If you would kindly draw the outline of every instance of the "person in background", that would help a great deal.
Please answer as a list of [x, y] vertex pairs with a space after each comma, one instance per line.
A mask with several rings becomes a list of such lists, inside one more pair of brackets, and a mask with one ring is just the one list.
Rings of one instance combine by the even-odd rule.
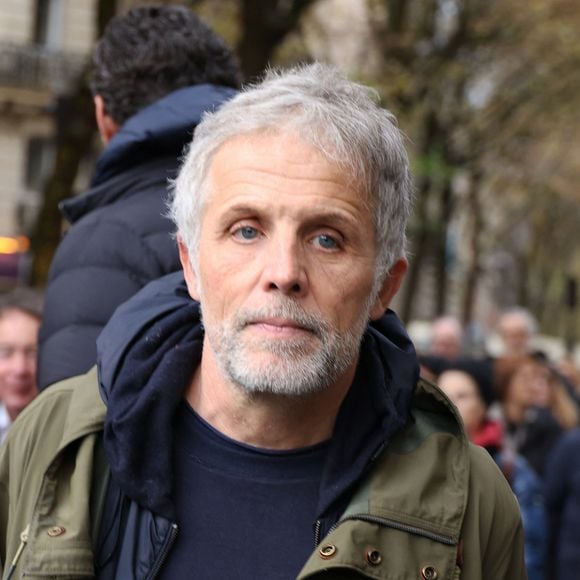
[[10, 427], [16, 418], [22, 411], [37, 395], [36, 366], [38, 333], [41, 317], [41, 307], [39, 295], [28, 289], [18, 289], [0, 296], [0, 445], [4, 440]]
[[525, 543], [525, 561], [529, 580], [544, 580], [547, 540], [547, 522], [542, 485], [542, 481], [524, 458], [505, 445], [502, 422], [488, 417], [488, 407], [475, 378], [463, 370], [450, 369], [443, 372], [437, 379], [437, 384], [456, 406], [463, 421], [467, 434], [473, 443], [483, 447], [488, 451], [500, 468], [513, 490], [521, 509]]
[[189, 141], [204, 112], [214, 110], [234, 95], [241, 79], [233, 53], [217, 35], [186, 6], [139, 6], [111, 20], [94, 50], [92, 86], [97, 126], [105, 147], [96, 164], [89, 191], [62, 203], [61, 210], [71, 226], [58, 248], [50, 270], [39, 343], [38, 380], [41, 389], [59, 380], [85, 372], [96, 362], [96, 338], [116, 307], [152, 280], [180, 268], [177, 248], [171, 233], [172, 225], [166, 214], [168, 179], [175, 177], [182, 149]]
[[429, 352], [431, 355], [451, 360], [459, 358], [462, 354], [463, 348], [463, 329], [461, 324], [457, 318], [450, 316], [444, 316], [436, 319], [433, 323], [431, 329]]
[[498, 331], [503, 344], [502, 356], [523, 356], [529, 354], [532, 349], [532, 342], [537, 330], [537, 323], [535, 319], [527, 309], [520, 307], [517, 307], [504, 311], [500, 317], [498, 324]]
[[550, 384], [552, 373], [543, 359], [529, 355], [521, 356], [501, 357], [494, 362], [494, 386], [505, 425], [506, 431], [505, 435], [514, 450], [523, 455], [541, 477], [544, 473], [545, 463], [550, 451], [565, 429], [557, 420], [548, 405]]
[[536, 351], [531, 354], [546, 370], [546, 380], [543, 388], [539, 390], [536, 400], [536, 404], [540, 407], [547, 409], [557, 421], [563, 429], [568, 430], [577, 427], [579, 423], [579, 414], [578, 403], [574, 396], [573, 390], [567, 382], [567, 378], [561, 374], [559, 370], [551, 363], [546, 354], [540, 351]]

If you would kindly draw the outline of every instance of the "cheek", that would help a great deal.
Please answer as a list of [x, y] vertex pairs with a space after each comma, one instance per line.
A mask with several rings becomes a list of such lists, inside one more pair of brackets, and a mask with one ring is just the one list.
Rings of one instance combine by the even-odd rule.
[[341, 306], [340, 311], [356, 319], [364, 309], [368, 306], [373, 289], [373, 273], [352, 269], [341, 271], [335, 271], [331, 272], [321, 281], [320, 286], [333, 301], [335, 303]]

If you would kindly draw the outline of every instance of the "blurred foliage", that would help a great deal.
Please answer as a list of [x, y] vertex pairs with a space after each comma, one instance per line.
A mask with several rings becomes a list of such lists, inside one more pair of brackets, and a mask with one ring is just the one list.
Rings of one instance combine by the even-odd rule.
[[576, 0], [194, 0], [184, 1], [208, 21], [236, 49], [247, 81], [257, 77], [268, 64], [286, 66], [298, 61], [325, 60], [346, 68], [350, 75], [376, 87], [384, 104], [395, 112], [408, 136], [416, 182], [416, 216], [411, 228], [411, 265], [404, 291], [401, 313], [406, 320], [419, 314], [425, 287], [435, 288], [430, 315], [434, 316], [458, 304], [465, 323], [473, 319], [477, 304], [477, 287], [484, 280], [500, 308], [518, 302], [532, 309], [550, 332], [559, 332], [565, 312], [561, 304], [562, 280], [571, 275], [580, 279], [580, 248], [577, 231], [580, 220], [580, 156], [576, 151], [580, 127], [580, 3]]

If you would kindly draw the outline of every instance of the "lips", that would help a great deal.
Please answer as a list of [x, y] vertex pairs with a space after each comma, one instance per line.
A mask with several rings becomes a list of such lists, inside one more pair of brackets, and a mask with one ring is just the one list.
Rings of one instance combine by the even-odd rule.
[[261, 327], [273, 336], [288, 334], [288, 336], [306, 332], [311, 334], [321, 339], [328, 333], [329, 327], [325, 320], [321, 317], [307, 312], [293, 302], [288, 301], [255, 309], [244, 309], [236, 313], [233, 322], [233, 327], [239, 331], [252, 327], [257, 328]]
[[316, 334], [315, 329], [309, 328], [293, 320], [277, 318], [267, 318], [263, 319], [258, 319], [248, 322], [246, 326], [260, 328], [276, 334], [284, 335], [285, 334], [294, 334], [297, 332], [306, 332]]

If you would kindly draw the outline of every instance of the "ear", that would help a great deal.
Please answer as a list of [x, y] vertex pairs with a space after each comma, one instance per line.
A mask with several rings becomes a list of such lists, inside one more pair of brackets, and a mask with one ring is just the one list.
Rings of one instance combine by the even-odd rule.
[[405, 274], [408, 268], [408, 263], [406, 259], [400, 257], [391, 268], [386, 276], [381, 288], [370, 312], [370, 320], [376, 320], [384, 314], [400, 287]]
[[181, 239], [178, 239], [178, 245], [179, 255], [183, 270], [185, 279], [189, 294], [195, 300], [199, 302], [200, 298], [198, 290], [197, 276], [191, 264], [189, 253], [187, 248]]
[[93, 99], [95, 107], [95, 115], [98, 128], [101, 138], [104, 144], [107, 145], [112, 138], [119, 131], [119, 126], [106, 111], [104, 100], [100, 95], [95, 95]]

